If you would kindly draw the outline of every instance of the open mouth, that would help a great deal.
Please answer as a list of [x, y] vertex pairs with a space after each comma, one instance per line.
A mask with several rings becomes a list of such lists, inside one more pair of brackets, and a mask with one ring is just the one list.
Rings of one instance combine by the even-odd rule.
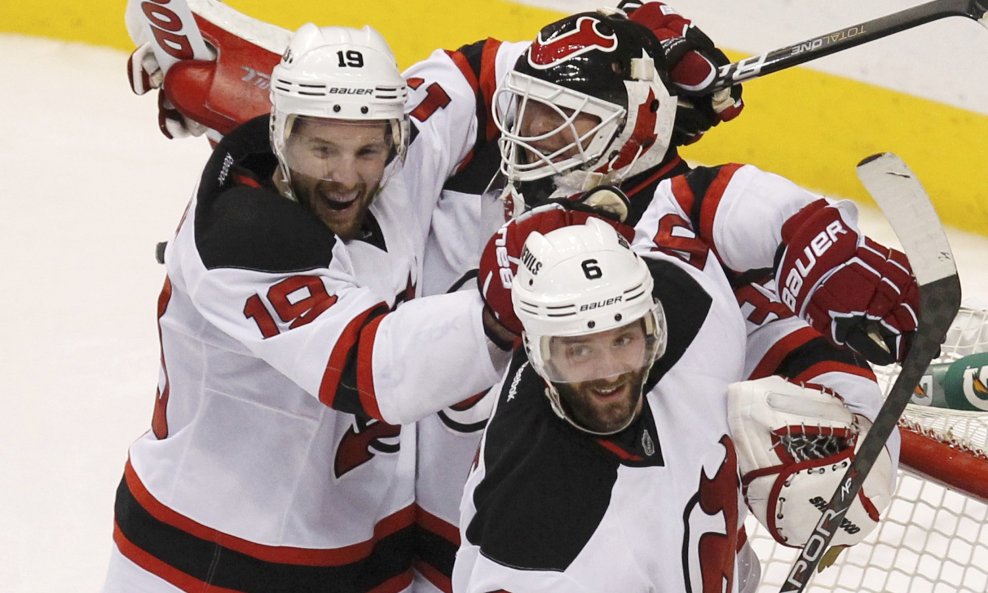
[[623, 382], [618, 384], [605, 386], [598, 386], [591, 388], [591, 392], [596, 398], [604, 400], [609, 400], [617, 398], [624, 394], [625, 389], [625, 385]]
[[342, 211], [347, 209], [356, 204], [361, 194], [360, 190], [355, 190], [344, 194], [334, 193], [324, 193], [320, 194], [324, 205], [333, 210]]

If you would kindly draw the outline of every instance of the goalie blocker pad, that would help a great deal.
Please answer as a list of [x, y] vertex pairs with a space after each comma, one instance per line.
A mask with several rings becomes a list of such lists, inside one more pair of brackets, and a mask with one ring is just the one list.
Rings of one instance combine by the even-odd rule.
[[[815, 527], [822, 511], [836, 490], [870, 424], [867, 419], [848, 410], [837, 395], [817, 387], [796, 385], [776, 375], [759, 380], [734, 383], [729, 387], [728, 420], [737, 452], [745, 501], [751, 511], [778, 543], [791, 547], [802, 547]], [[868, 476], [831, 542], [833, 546], [846, 546], [858, 543], [876, 527], [881, 513], [890, 505], [893, 483], [891, 458], [886, 448]]]

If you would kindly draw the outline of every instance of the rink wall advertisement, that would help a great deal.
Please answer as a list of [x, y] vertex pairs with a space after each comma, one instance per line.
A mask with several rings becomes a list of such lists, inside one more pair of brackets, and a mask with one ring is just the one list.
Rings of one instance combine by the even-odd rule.
[[[949, 18], [864, 45], [806, 66], [790, 69], [746, 82], [743, 92], [747, 107], [739, 119], [714, 129], [699, 143], [686, 148], [682, 154], [695, 163], [748, 162], [788, 177], [809, 188], [834, 196], [846, 196], [865, 203], [869, 200], [854, 176], [854, 165], [866, 155], [888, 150], [900, 154], [924, 183], [946, 224], [984, 235], [988, 207], [988, 31], [965, 19]], [[453, 48], [488, 36], [510, 40], [532, 38], [541, 25], [571, 11], [592, 9], [598, 2], [579, 0], [529, 0], [523, 3], [500, 0], [382, 0], [367, 3], [303, 0], [287, 3], [264, 0], [231, 0], [226, 3], [251, 16], [292, 30], [308, 20], [323, 25], [375, 26], [390, 41], [402, 68], [428, 55], [435, 48]], [[918, 2], [898, 0], [876, 0], [863, 7], [850, 0], [752, 0], [730, 3], [712, 0], [687, 0], [677, 5], [736, 60], [899, 10]], [[120, 0], [54, 1], [42, 12], [29, 2], [4, 2], [0, 9], [0, 31], [109, 46], [126, 52], [132, 47], [123, 23], [125, 2]], [[126, 90], [125, 53], [121, 55], [121, 87]], [[163, 5], [173, 0], [145, 0]]]

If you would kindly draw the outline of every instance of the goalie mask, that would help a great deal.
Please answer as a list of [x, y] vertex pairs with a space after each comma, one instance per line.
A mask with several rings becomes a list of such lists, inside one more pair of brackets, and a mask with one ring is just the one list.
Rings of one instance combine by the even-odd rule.
[[494, 121], [501, 133], [500, 144], [502, 173], [513, 183], [526, 183], [551, 178], [555, 185], [571, 193], [584, 191], [602, 183], [616, 183], [661, 164], [668, 150], [676, 111], [676, 100], [670, 96], [666, 86], [664, 54], [658, 41], [646, 28], [620, 15], [589, 12], [568, 17], [543, 28], [495, 93]]
[[525, 242], [517, 274], [512, 282], [512, 305], [523, 327], [523, 343], [533, 368], [547, 383], [546, 393], [554, 413], [582, 431], [600, 435], [614, 434], [628, 427], [638, 416], [642, 407], [644, 382], [652, 366], [665, 350], [666, 326], [662, 308], [652, 295], [653, 280], [646, 264], [607, 222], [592, 218], [584, 224], [563, 227], [543, 235], [534, 231]]
[[[393, 54], [380, 34], [370, 28], [318, 27], [310, 23], [301, 27], [293, 36], [280, 62], [273, 70], [271, 77], [271, 102], [270, 135], [283, 183], [279, 189], [289, 197], [304, 202], [308, 193], [299, 187], [299, 178], [310, 179], [310, 185], [335, 182], [347, 187], [356, 186], [354, 181], [336, 179], [363, 168], [367, 173], [359, 180], [370, 199], [401, 166], [408, 138], [408, 122], [404, 112], [407, 87], [397, 68]], [[345, 205], [346, 197], [339, 197], [330, 207]], [[359, 194], [358, 190], [350, 188], [350, 193]]]

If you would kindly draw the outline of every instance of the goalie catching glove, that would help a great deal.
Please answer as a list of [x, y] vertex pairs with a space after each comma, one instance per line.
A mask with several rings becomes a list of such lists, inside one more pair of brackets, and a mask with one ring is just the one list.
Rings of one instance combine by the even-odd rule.
[[[749, 509], [779, 543], [792, 547], [802, 547], [812, 534], [824, 507], [828, 504], [854, 457], [857, 446], [864, 438], [871, 424], [867, 419], [848, 410], [839, 397], [826, 390], [793, 384], [777, 376], [756, 380], [729, 385], [728, 420], [737, 453], [744, 497]], [[891, 502], [894, 469], [889, 451], [884, 447], [832, 540], [832, 546], [847, 546], [857, 544], [876, 527], [881, 514]]]
[[918, 322], [919, 298], [918, 286], [905, 255], [900, 251], [884, 246], [859, 233], [854, 205], [846, 200], [831, 204], [821, 199], [804, 207], [785, 222], [781, 230], [782, 246], [776, 265], [776, 275], [781, 301], [835, 344], [849, 346], [874, 364], [885, 365], [904, 359]]

